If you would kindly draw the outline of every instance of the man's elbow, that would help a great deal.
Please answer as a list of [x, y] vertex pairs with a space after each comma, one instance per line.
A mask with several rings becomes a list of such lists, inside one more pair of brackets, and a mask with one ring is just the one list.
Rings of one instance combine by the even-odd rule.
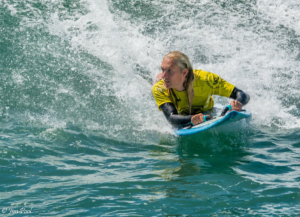
[[237, 100], [241, 102], [244, 107], [250, 100], [250, 96], [246, 93], [243, 91], [239, 90], [237, 96], [238, 94]]

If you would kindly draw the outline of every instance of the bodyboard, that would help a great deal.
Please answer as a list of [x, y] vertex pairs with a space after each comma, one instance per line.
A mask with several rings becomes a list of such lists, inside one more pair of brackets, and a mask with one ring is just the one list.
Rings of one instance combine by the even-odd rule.
[[218, 108], [215, 108], [212, 112], [208, 113], [209, 114], [205, 113], [203, 114], [209, 115], [215, 118], [215, 119], [210, 120], [197, 125], [192, 127], [186, 127], [175, 131], [175, 134], [179, 136], [189, 135], [205, 131], [214, 127], [220, 126], [221, 125], [228, 124], [232, 122], [239, 121], [239, 120], [251, 117], [251, 113], [247, 111], [243, 110], [244, 111], [231, 111], [224, 115], [226, 116], [220, 116], [221, 112], [223, 111]]

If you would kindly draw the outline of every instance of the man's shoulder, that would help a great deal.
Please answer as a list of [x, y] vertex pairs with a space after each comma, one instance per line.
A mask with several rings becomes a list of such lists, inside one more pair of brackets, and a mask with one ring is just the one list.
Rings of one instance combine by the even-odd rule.
[[153, 93], [159, 93], [157, 94], [162, 93], [163, 93], [163, 94], [167, 92], [167, 91], [164, 85], [164, 82], [165, 81], [161, 80], [157, 82], [153, 85]]
[[194, 69], [194, 74], [196, 79], [205, 79], [206, 76], [212, 72], [205, 71], [201, 69]]
[[211, 72], [206, 71], [202, 70], [194, 70], [195, 78], [195, 85], [193, 86], [202, 86], [204, 83], [210, 87], [210, 88], [214, 88], [220, 84], [221, 80], [221, 78], [217, 75]]
[[207, 80], [208, 76], [211, 73], [200, 69], [196, 69], [198, 70], [194, 70], [194, 74], [195, 78], [194, 82], [194, 86], [201, 86], [203, 85], [203, 81], [204, 82]]

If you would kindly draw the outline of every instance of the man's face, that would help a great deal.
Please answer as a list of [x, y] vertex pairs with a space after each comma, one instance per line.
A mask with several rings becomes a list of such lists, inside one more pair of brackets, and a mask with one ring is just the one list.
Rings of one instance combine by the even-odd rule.
[[187, 69], [181, 70], [176, 62], [176, 61], [173, 60], [169, 58], [165, 58], [162, 62], [161, 67], [162, 71], [162, 75], [164, 82], [164, 86], [169, 89], [172, 88], [176, 89], [176, 90], [180, 91], [184, 90], [183, 84], [185, 80], [186, 75], [188, 70]]

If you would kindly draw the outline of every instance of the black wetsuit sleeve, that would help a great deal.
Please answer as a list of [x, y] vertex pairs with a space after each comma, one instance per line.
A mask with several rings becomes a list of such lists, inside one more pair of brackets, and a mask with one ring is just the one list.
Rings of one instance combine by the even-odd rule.
[[191, 122], [191, 119], [193, 115], [184, 116], [182, 115], [178, 115], [177, 109], [175, 107], [173, 103], [166, 103], [162, 105], [161, 104], [160, 108], [163, 112], [163, 113], [168, 121], [173, 127], [178, 128], [182, 127], [189, 126]]
[[234, 88], [230, 96], [230, 98], [234, 99], [242, 103], [243, 107], [244, 106], [249, 102], [250, 98], [250, 96], [246, 93], [239, 89], [235, 87]]

